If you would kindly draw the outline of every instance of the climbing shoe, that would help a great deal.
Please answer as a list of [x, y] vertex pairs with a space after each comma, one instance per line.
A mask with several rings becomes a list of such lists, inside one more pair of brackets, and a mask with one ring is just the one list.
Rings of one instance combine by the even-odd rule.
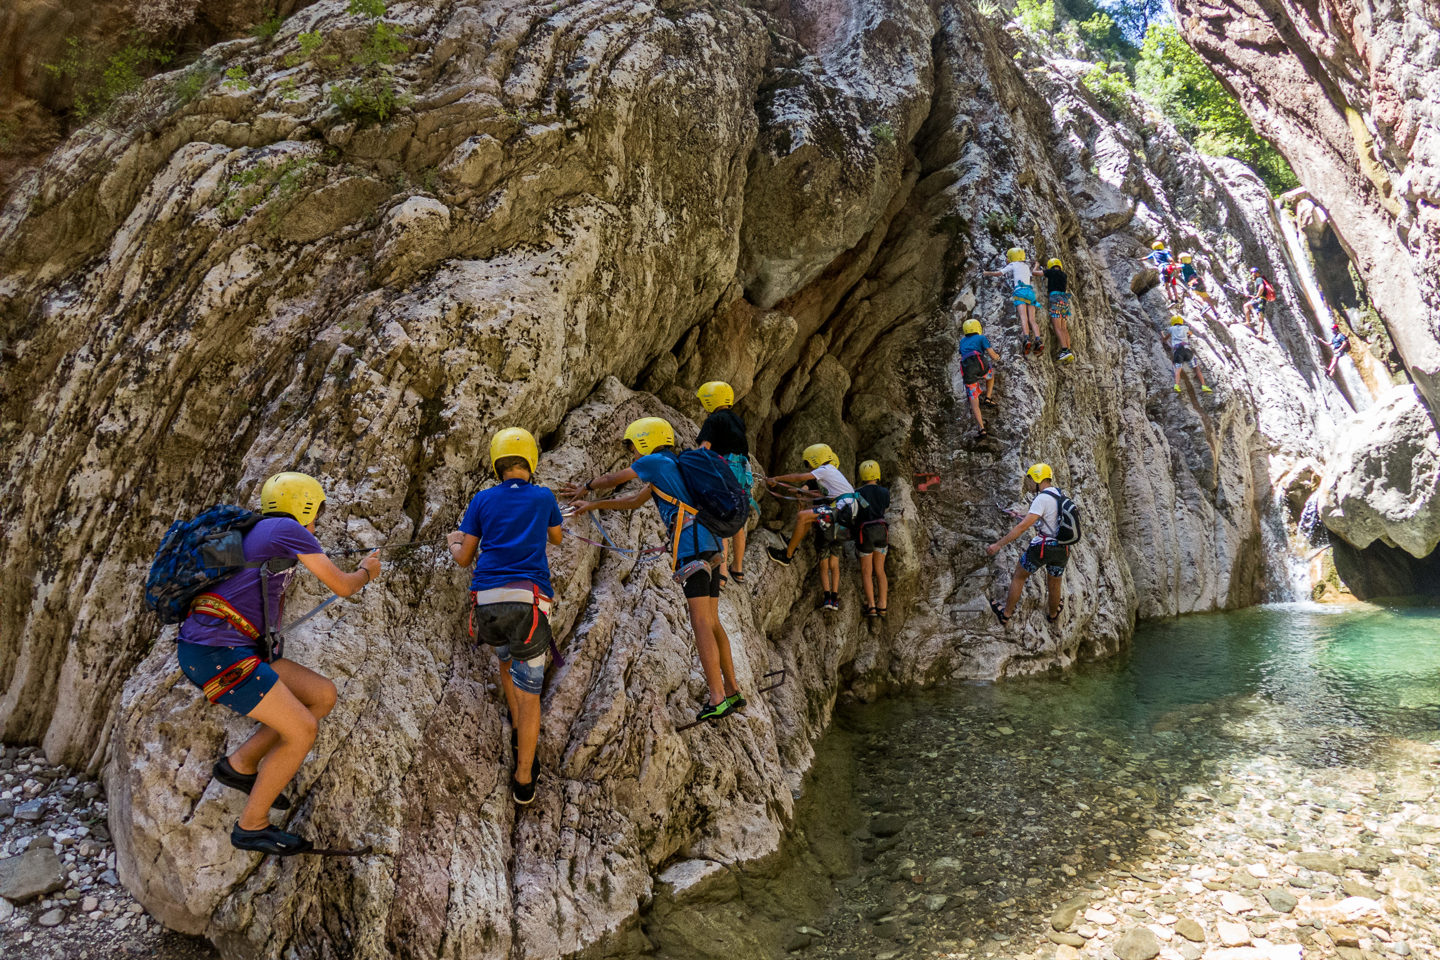
[[511, 789], [513, 799], [516, 804], [522, 806], [529, 805], [534, 799], [536, 788], [536, 780], [532, 777], [531, 783], [521, 784], [512, 778]]
[[1201, 393], [1209, 393], [1213, 392], [1211, 388], [1207, 385], [1201, 385]]
[[1027, 337], [1022, 337], [1022, 356], [1028, 356], [1031, 348], [1031, 340]]
[[1068, 348], [1062, 348], [1058, 356], [1058, 362], [1073, 362], [1076, 358], [1072, 351]]
[[730, 704], [727, 709], [727, 713], [739, 710], [745, 706], [747, 701], [739, 691], [727, 697], [725, 703]]
[[[257, 774], [242, 774], [234, 770], [227, 757], [223, 757], [212, 766], [212, 777], [224, 786], [247, 794], [251, 792], [257, 779]], [[271, 809], [286, 810], [291, 807], [291, 801], [283, 795], [278, 795], [271, 805]]]
[[706, 704], [699, 712], [696, 717], [696, 723], [717, 720], [726, 716], [735, 708], [728, 698], [717, 704]]
[[1039, 337], [1033, 337], [1032, 352], [1038, 356], [1044, 352], [1044, 341]]
[[1174, 392], [1181, 392], [1182, 387], [1178, 383], [1174, 385]]
[[231, 844], [238, 849], [282, 856], [308, 853], [314, 845], [309, 841], [273, 826], [260, 830], [243, 830], [237, 821], [231, 832]]
[[766, 551], [770, 559], [782, 565], [790, 565], [792, 559], [788, 552], [782, 548], [768, 547]]

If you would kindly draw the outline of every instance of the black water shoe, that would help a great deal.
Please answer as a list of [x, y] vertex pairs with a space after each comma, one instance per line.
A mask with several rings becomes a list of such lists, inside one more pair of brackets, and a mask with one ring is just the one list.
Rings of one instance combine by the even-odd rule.
[[792, 559], [786, 550], [780, 548], [768, 547], [766, 552], [770, 559], [783, 565], [791, 565]]
[[238, 849], [282, 856], [286, 856], [308, 853], [314, 847], [311, 842], [293, 834], [272, 826], [261, 830], [244, 830], [237, 822], [232, 829], [231, 838], [232, 846]]
[[[257, 774], [242, 774], [235, 770], [227, 758], [223, 757], [212, 766], [212, 777], [224, 786], [248, 794], [252, 791], [257, 779]], [[271, 809], [282, 810], [288, 810], [291, 806], [291, 801], [282, 794], [277, 796], [271, 805]]]

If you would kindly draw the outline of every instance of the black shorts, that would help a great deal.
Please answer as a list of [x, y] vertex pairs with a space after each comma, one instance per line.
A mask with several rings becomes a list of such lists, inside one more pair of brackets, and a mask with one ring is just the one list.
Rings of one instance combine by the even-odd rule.
[[[708, 597], [718, 598], [721, 586], [721, 577], [718, 569], [696, 572], [684, 581], [683, 588], [684, 596], [688, 599]], [[716, 552], [712, 551], [701, 555], [698, 559], [710, 561], [716, 556]], [[697, 558], [692, 557], [680, 562], [679, 566], [683, 567], [685, 563]]]
[[856, 537], [857, 553], [861, 556], [866, 556], [878, 551], [882, 554], [886, 553], [888, 549], [888, 526], [884, 520], [866, 522], [861, 526]]
[[534, 605], [521, 602], [482, 603], [473, 607], [472, 620], [475, 638], [480, 642], [500, 648], [508, 648], [509, 657], [524, 661], [543, 656], [550, 646], [551, 630], [547, 615]]
[[834, 518], [833, 511], [823, 507], [817, 509], [817, 518], [812, 529], [817, 555], [821, 558], [842, 556], [847, 532], [843, 524]]
[[1049, 576], [1057, 578], [1062, 576], [1068, 560], [1068, 547], [1054, 542], [1031, 543], [1020, 559], [1020, 566], [1029, 573], [1035, 573], [1043, 564]]

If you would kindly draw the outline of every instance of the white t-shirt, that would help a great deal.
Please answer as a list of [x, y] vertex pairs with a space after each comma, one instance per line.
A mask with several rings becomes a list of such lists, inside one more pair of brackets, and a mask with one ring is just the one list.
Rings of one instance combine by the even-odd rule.
[[1021, 285], [1032, 285], [1032, 272], [1029, 264], [1023, 261], [1009, 263], [998, 272], [1009, 276], [1013, 287]]
[[1189, 335], [1188, 327], [1184, 324], [1173, 324], [1169, 327], [1170, 335], [1170, 340], [1172, 349], [1186, 343]]
[[1045, 491], [1052, 490], [1060, 494], [1059, 488], [1052, 485], [1036, 495], [1029, 508], [1028, 514], [1038, 515], [1039, 519], [1032, 529], [1039, 531], [1038, 535], [1032, 538], [1031, 544], [1039, 543], [1046, 539], [1053, 539], [1058, 531], [1058, 498]]
[[837, 467], [827, 464], [823, 464], [812, 469], [812, 473], [827, 496], [833, 498], [846, 493], [854, 493], [854, 488]]

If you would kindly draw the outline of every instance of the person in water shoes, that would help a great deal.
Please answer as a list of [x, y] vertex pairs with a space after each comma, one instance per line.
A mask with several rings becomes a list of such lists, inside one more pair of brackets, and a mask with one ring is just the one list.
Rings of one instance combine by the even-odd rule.
[[1179, 285], [1179, 274], [1172, 257], [1163, 241], [1157, 240], [1151, 243], [1151, 253], [1138, 259], [1142, 262], [1151, 262], [1161, 274], [1167, 303], [1173, 305], [1181, 302], [1183, 294]]
[[1276, 299], [1273, 287], [1263, 275], [1258, 267], [1251, 267], [1249, 271], [1251, 278], [1245, 292], [1248, 299], [1244, 305], [1244, 318], [1246, 325], [1252, 329], [1262, 341], [1265, 340], [1265, 316], [1267, 303]]
[[858, 475], [862, 485], [856, 492], [862, 502], [855, 520], [856, 546], [859, 559], [862, 590], [865, 601], [864, 614], [870, 618], [886, 616], [888, 600], [888, 579], [885, 572], [885, 562], [888, 549], [888, 525], [884, 519], [890, 503], [889, 490], [879, 484], [881, 472], [878, 462], [869, 459], [859, 464]]
[[490, 443], [490, 462], [499, 484], [474, 494], [457, 530], [447, 536], [449, 552], [460, 567], [467, 568], [474, 562], [468, 630], [473, 638], [494, 648], [501, 665], [499, 677], [511, 720], [514, 769], [511, 785], [512, 799], [524, 806], [533, 801], [539, 767], [537, 748], [541, 717], [541, 695], [551, 634], [549, 618], [553, 593], [546, 551], [548, 544], [561, 544], [563, 519], [554, 493], [532, 482], [540, 454], [535, 438], [524, 429], [512, 427], [497, 431]]
[[1012, 299], [1022, 327], [1022, 356], [1033, 352], [1038, 354], [1043, 351], [1043, 343], [1034, 311], [1037, 305], [1037, 298], [1032, 283], [1032, 271], [1026, 259], [1026, 252], [1021, 247], [1012, 247], [1007, 252], [1007, 265], [998, 271], [984, 271], [983, 275], [989, 277], [1008, 277], [1012, 285]]
[[1007, 545], [1035, 528], [1035, 533], [1014, 570], [1005, 604], [990, 600], [990, 607], [1003, 627], [1010, 619], [1029, 576], [1044, 566], [1048, 575], [1047, 618], [1052, 623], [1058, 620], [1062, 606], [1060, 595], [1061, 579], [1068, 560], [1068, 547], [1056, 541], [1060, 527], [1060, 506], [1065, 497], [1053, 483], [1053, 471], [1047, 463], [1034, 463], [1027, 472], [1024, 487], [1026, 492], [1035, 494], [1027, 513], [1004, 537], [986, 547], [987, 555], [994, 556]]
[[[696, 394], [707, 414], [697, 439], [698, 445], [712, 450], [724, 458], [736, 479], [748, 494], [753, 488], [754, 480], [750, 465], [750, 453], [744, 420], [733, 411], [734, 391], [729, 384], [719, 381], [711, 381], [701, 385]], [[738, 584], [745, 584], [743, 565], [746, 549], [747, 529], [742, 525], [733, 538], [725, 542], [720, 576], [723, 582], [727, 574]], [[758, 506], [752, 497], [750, 503], [752, 510]]]
[[1194, 350], [1189, 343], [1190, 331], [1182, 315], [1172, 315], [1169, 327], [1168, 344], [1172, 360], [1174, 375], [1174, 392], [1180, 392], [1182, 370], [1187, 366], [1193, 371], [1201, 386], [1201, 391], [1205, 393], [1213, 392], [1206, 384]]
[[[697, 715], [697, 721], [712, 721], [729, 715], [746, 704], [736, 685], [730, 641], [718, 614], [720, 542], [688, 509], [689, 497], [676, 461], [675, 436], [672, 425], [662, 418], [646, 417], [630, 423], [622, 440], [634, 460], [631, 466], [564, 489], [565, 494], [575, 499], [576, 515], [596, 509], [635, 510], [653, 498], [670, 537], [676, 578], [682, 585], [710, 698]], [[587, 492], [610, 490], [636, 478], [644, 485], [628, 497], [587, 502], [581, 499]], [[683, 516], [677, 503], [688, 505]]]
[[1331, 336], [1328, 341], [1316, 335], [1316, 340], [1329, 346], [1332, 351], [1332, 358], [1327, 366], [1326, 373], [1327, 378], [1333, 378], [1336, 369], [1341, 358], [1351, 350], [1351, 343], [1349, 339], [1342, 331], [1338, 323], [1333, 323], [1331, 329]]
[[1187, 253], [1180, 256], [1180, 270], [1181, 280], [1188, 292], [1187, 295], [1195, 295], [1205, 306], [1202, 316], [1207, 312], [1212, 315], [1216, 320], [1220, 319], [1215, 303], [1205, 289], [1202, 277], [1193, 263], [1193, 256]]
[[964, 321], [958, 348], [961, 360], [962, 377], [972, 413], [979, 428], [977, 439], [984, 439], [989, 435], [981, 411], [981, 404], [993, 408], [997, 407], [992, 397], [994, 386], [994, 362], [998, 362], [999, 356], [983, 333], [983, 329], [979, 320], [971, 318]]
[[807, 531], [813, 527], [816, 531], [817, 551], [820, 556], [820, 575], [822, 590], [822, 610], [839, 611], [839, 557], [843, 550], [843, 530], [852, 526], [860, 508], [860, 502], [852, 485], [839, 469], [839, 459], [827, 444], [817, 443], [807, 447], [801, 455], [810, 471], [766, 478], [766, 485], [810, 483], [817, 484], [827, 502], [798, 512], [794, 530], [785, 549], [771, 547], [766, 551], [770, 558], [784, 565], [790, 564]]
[[1043, 273], [1047, 287], [1047, 298], [1050, 318], [1061, 349], [1056, 359], [1060, 362], [1073, 362], [1075, 357], [1071, 349], [1068, 331], [1068, 323], [1071, 317], [1071, 302], [1068, 290], [1068, 277], [1059, 258], [1050, 258]]
[[315, 740], [319, 722], [336, 705], [336, 687], [329, 679], [280, 655], [268, 663], [261, 636], [281, 624], [283, 597], [297, 560], [339, 597], [350, 597], [378, 576], [382, 568], [376, 552], [368, 555], [352, 573], [337, 568], [313, 534], [326, 498], [320, 483], [306, 474], [285, 471], [268, 478], [261, 490], [262, 518], [243, 535], [244, 561], [264, 565], [244, 568], [194, 600], [178, 634], [178, 659], [183, 673], [211, 701], [261, 723], [261, 728], [232, 753], [215, 763], [212, 775], [222, 784], [250, 795], [230, 835], [235, 848], [279, 855], [302, 854], [312, 849], [312, 842], [269, 824], [269, 809], [288, 810], [292, 803], [281, 793], [298, 771]]

